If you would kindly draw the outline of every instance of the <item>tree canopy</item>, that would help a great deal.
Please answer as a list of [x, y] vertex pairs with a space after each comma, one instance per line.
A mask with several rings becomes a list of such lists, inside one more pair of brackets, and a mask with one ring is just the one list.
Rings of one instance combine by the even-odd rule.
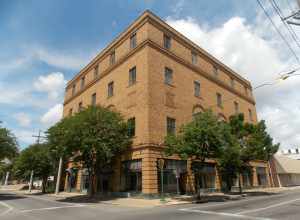
[[15, 157], [18, 153], [18, 146], [17, 141], [15, 137], [7, 128], [1, 127], [1, 124], [0, 126], [0, 161], [1, 161], [5, 158], [11, 159], [11, 158]]
[[131, 138], [128, 132], [128, 125], [124, 120], [120, 113], [112, 111], [108, 108], [97, 106], [91, 106], [73, 116], [67, 117], [57, 124], [48, 130], [48, 138], [50, 146], [57, 146], [57, 151], [63, 151], [71, 153], [73, 159], [80, 162], [83, 166], [83, 168], [87, 168], [90, 181], [89, 194], [93, 194], [94, 185], [93, 177], [98, 173], [106, 166], [110, 164], [116, 155], [125, 150], [131, 143]]
[[52, 161], [49, 154], [49, 149], [47, 145], [48, 144], [33, 144], [21, 151], [14, 164], [14, 174], [20, 179], [24, 179], [28, 180], [30, 176], [31, 171], [33, 170], [34, 172], [34, 176], [39, 178], [43, 180], [42, 189], [44, 193], [45, 189], [45, 184], [49, 175], [51, 174], [52, 170]]

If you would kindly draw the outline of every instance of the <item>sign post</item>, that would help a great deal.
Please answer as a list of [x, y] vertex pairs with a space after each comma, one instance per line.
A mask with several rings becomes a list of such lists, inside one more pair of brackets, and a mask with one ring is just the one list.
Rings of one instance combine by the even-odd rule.
[[161, 200], [160, 198], [161, 202], [165, 202], [164, 194], [164, 190], [163, 186], [164, 182], [163, 180], [164, 176], [163, 173], [164, 175], [164, 161], [165, 163], [164, 159], [158, 159], [158, 167], [160, 171], [161, 175]]
[[176, 173], [176, 178], [177, 190], [177, 194], [180, 195], [179, 182], [180, 175], [180, 171], [179, 168], [176, 168], [175, 172], [176, 171], [175, 175]]

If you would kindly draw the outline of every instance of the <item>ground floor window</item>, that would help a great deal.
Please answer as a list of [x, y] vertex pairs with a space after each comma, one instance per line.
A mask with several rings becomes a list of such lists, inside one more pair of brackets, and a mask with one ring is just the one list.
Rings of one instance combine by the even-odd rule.
[[258, 185], [261, 186], [266, 186], [267, 184], [267, 179], [266, 168], [264, 167], [257, 167], [256, 169], [257, 175]]
[[78, 172], [78, 168], [74, 167], [72, 168], [67, 169], [67, 174], [68, 184], [67, 191], [72, 191], [72, 192], [77, 190], [77, 186]]
[[252, 178], [252, 172], [249, 170], [247, 170], [243, 172], [242, 175], [242, 183], [243, 187], [251, 187], [253, 185]]
[[215, 190], [216, 186], [215, 184], [216, 178], [216, 173], [215, 164], [205, 163], [204, 164], [202, 163], [194, 162], [197, 163], [191, 166], [198, 167], [194, 172], [195, 174], [196, 185], [201, 189], [205, 189], [206, 190], [211, 191]]
[[89, 178], [87, 169], [83, 169], [81, 172], [81, 192], [85, 192], [85, 194], [88, 190], [89, 186]]
[[[165, 161], [163, 173], [163, 191], [169, 193], [177, 193], [184, 194], [186, 191], [186, 168], [186, 163], [188, 163], [184, 160], [174, 160], [166, 159]], [[160, 193], [162, 190], [161, 184], [162, 182], [162, 177], [161, 172], [162, 171], [158, 170], [158, 188]]]
[[140, 159], [136, 160], [134, 160], [126, 161], [122, 162], [122, 168], [121, 183], [123, 191], [127, 191], [140, 192], [142, 191], [142, 160]]

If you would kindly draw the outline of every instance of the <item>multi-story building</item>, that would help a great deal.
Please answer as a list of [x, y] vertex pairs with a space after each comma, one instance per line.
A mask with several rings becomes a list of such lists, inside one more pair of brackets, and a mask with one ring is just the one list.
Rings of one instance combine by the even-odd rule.
[[[250, 82], [242, 77], [167, 24], [151, 12], [146, 11], [138, 18], [87, 65], [67, 84], [64, 105], [64, 117], [72, 114], [89, 105], [99, 104], [120, 111], [134, 126], [134, 138], [132, 147], [120, 157], [113, 169], [103, 174], [99, 177], [98, 191], [141, 191], [145, 194], [155, 194], [159, 192], [160, 176], [157, 167], [157, 161], [160, 157], [165, 159], [164, 186], [166, 191], [176, 191], [177, 187], [183, 192], [192, 191], [194, 187], [190, 161], [182, 161], [175, 156], [166, 158], [163, 153], [163, 142], [167, 133], [173, 133], [178, 131], [180, 126], [192, 120], [194, 115], [206, 109], [211, 109], [222, 120], [227, 120], [229, 116], [238, 113], [244, 113], [246, 121], [253, 123], [257, 122], [255, 103]], [[253, 175], [243, 175], [244, 185], [270, 185], [267, 164], [262, 162], [253, 162]], [[220, 189], [221, 185], [219, 176], [213, 160], [208, 160], [202, 176], [202, 188], [215, 189]], [[79, 166], [72, 179], [71, 187], [80, 190], [85, 188], [86, 179], [85, 172]], [[75, 165], [70, 163], [70, 168]], [[179, 187], [176, 178], [178, 178]]]

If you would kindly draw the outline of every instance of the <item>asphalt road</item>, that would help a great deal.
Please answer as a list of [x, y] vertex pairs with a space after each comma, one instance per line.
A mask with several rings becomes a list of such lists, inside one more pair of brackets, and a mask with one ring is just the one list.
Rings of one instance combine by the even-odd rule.
[[194, 204], [158, 207], [145, 208], [123, 207], [115, 205], [100, 203], [95, 204], [89, 203], [75, 203], [56, 201], [53, 197], [43, 196], [22, 196], [6, 192], [0, 191], [0, 219], [4, 220], [8, 219], [13, 220], [58, 220], [62, 219], [67, 220], [92, 220], [96, 219], [107, 220], [175, 220], [184, 219], [182, 220], [216, 219], [228, 220], [237, 219], [251, 219], [256, 220], [271, 219], [300, 220], [300, 190], [294, 190], [274, 195], [254, 196], [248, 197], [244, 199], [236, 201], [218, 202], [213, 202], [201, 204]]

